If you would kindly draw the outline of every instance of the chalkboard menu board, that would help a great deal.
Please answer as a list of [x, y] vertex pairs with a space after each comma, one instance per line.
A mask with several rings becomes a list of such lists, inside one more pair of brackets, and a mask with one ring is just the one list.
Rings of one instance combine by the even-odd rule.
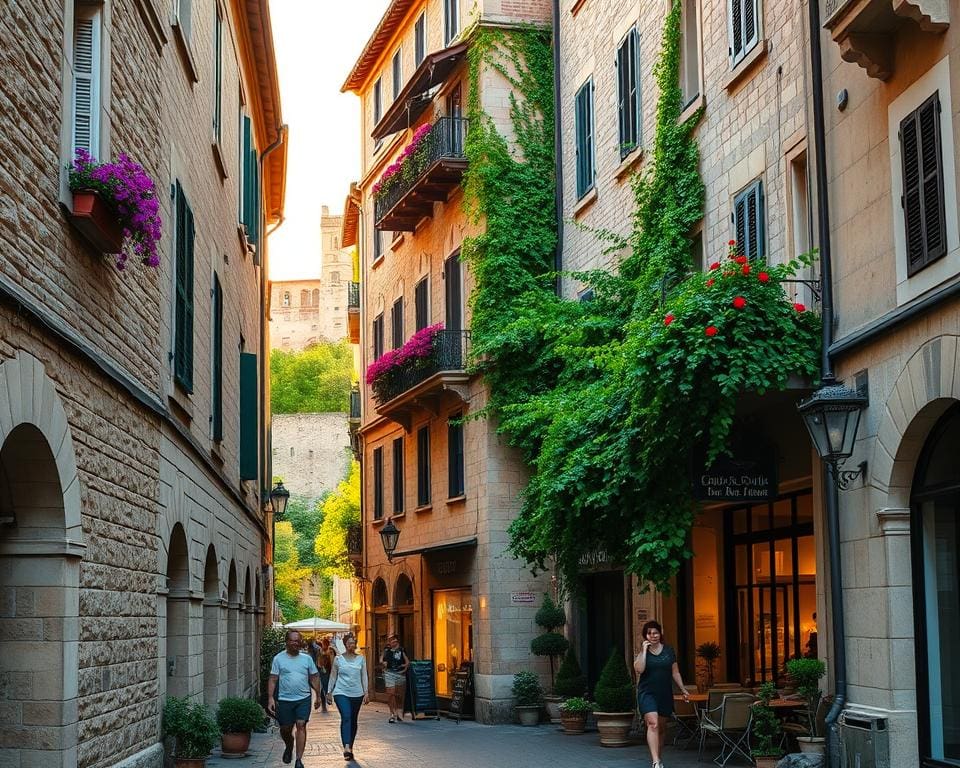
[[409, 666], [408, 673], [411, 679], [410, 689], [413, 696], [412, 704], [414, 715], [428, 711], [437, 712], [433, 664], [432, 659], [412, 660]]
[[460, 669], [455, 675], [451, 700], [449, 707], [449, 712], [456, 715], [458, 723], [463, 713], [464, 699], [469, 693], [470, 673], [469, 669]]

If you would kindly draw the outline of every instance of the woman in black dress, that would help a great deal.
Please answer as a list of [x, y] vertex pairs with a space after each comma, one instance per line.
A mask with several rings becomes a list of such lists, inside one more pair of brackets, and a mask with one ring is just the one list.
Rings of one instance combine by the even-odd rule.
[[688, 701], [688, 693], [680, 675], [675, 650], [662, 642], [662, 626], [655, 621], [648, 621], [642, 628], [643, 642], [641, 652], [635, 657], [634, 668], [639, 675], [637, 705], [646, 725], [646, 736], [653, 763], [653, 768], [664, 768], [661, 757], [666, 736], [668, 722], [673, 713], [673, 693], [672, 682], [676, 682], [685, 700]]

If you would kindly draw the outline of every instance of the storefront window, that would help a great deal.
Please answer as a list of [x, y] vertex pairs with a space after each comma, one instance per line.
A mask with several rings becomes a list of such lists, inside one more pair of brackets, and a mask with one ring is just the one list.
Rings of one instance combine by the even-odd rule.
[[434, 655], [436, 666], [436, 691], [439, 696], [451, 696], [455, 674], [463, 663], [473, 661], [472, 602], [472, 591], [467, 589], [437, 591], [433, 592], [434, 640]]

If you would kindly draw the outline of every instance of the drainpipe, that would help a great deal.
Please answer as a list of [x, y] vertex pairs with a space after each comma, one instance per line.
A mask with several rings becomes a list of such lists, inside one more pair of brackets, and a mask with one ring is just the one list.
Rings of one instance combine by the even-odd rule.
[[[833, 383], [834, 375], [830, 349], [833, 339], [834, 311], [832, 285], [832, 267], [827, 176], [820, 17], [818, 0], [809, 0], [808, 5], [810, 35], [810, 46], [815, 155], [815, 170], [818, 204], [818, 232], [820, 248], [822, 310], [822, 330], [821, 377], [824, 384]], [[846, 673], [845, 633], [840, 547], [839, 494], [835, 467], [823, 461], [825, 509], [828, 533], [832, 641], [835, 692], [833, 703], [825, 719], [828, 741], [828, 757], [831, 768], [840, 768], [840, 748], [837, 722], [846, 702], [847, 686]]]
[[560, 74], [561, 61], [560, 48], [560, 0], [553, 0], [552, 20], [554, 77], [554, 113], [555, 171], [556, 243], [554, 259], [554, 270], [558, 273], [555, 279], [555, 290], [558, 296], [561, 292], [561, 279], [559, 274], [563, 264], [562, 256], [563, 244], [563, 171], [561, 133], [561, 97]]

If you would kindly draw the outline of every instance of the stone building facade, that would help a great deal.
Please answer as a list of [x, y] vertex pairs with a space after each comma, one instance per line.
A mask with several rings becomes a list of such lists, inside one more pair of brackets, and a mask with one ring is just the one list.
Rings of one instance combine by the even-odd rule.
[[287, 352], [300, 351], [324, 339], [321, 294], [322, 281], [315, 279], [279, 281], [271, 281], [271, 301], [270, 330], [271, 348]]
[[282, 478], [286, 486], [299, 497], [307, 499], [311, 504], [336, 487], [348, 474], [351, 457], [347, 425], [347, 413], [303, 413], [299, 414], [277, 414], [272, 417], [272, 448], [274, 476]]
[[[20, 3], [7, 8], [2, 20], [0, 178], [4, 179], [0, 240], [5, 250], [0, 279], [0, 764], [21, 767], [161, 766], [160, 713], [166, 695], [187, 695], [214, 705], [223, 696], [256, 691], [258, 634], [269, 599], [270, 520], [261, 503], [269, 472], [265, 376], [266, 225], [279, 221], [283, 204], [285, 153], [267, 2], [182, 3], [175, 14], [155, 0], [106, 0], [102, 2]], [[155, 183], [164, 224], [157, 270], [131, 260], [122, 273], [71, 225], [72, 200], [65, 169], [78, 145], [105, 161], [123, 152], [142, 164]]]
[[[433, 374], [378, 401], [370, 387], [363, 387], [360, 441], [364, 551], [359, 568], [364, 579], [365, 650], [371, 660], [381, 654], [388, 633], [396, 632], [413, 658], [432, 660], [436, 696], [442, 709], [448, 704], [456, 670], [472, 669], [475, 716], [485, 723], [512, 719], [512, 674], [523, 669], [548, 669], [530, 653], [536, 605], [517, 601], [534, 592], [539, 598], [549, 585], [507, 554], [507, 527], [515, 515], [526, 475], [516, 455], [502, 442], [489, 420], [456, 421], [483, 407], [488, 395], [484, 381], [466, 372], [473, 277], [459, 259], [460, 244], [475, 228], [465, 214], [459, 181], [465, 162], [462, 143], [468, 84], [465, 54], [477, 24], [549, 23], [549, 2], [392, 0], [343, 86], [361, 99], [362, 166], [356, 193], [347, 200], [344, 244], [357, 243], [360, 251], [361, 371], [388, 349], [400, 347], [417, 331], [433, 324], [444, 325], [434, 342], [444, 355]], [[444, 191], [412, 218], [401, 222], [374, 197], [373, 185], [422, 125], [431, 125], [445, 148], [444, 160], [413, 182], [439, 185]], [[509, 82], [486, 67], [479, 77], [480, 102], [499, 130], [509, 133]], [[387, 561], [378, 534], [389, 518], [401, 531], [396, 557]], [[419, 104], [416, 113], [407, 113], [407, 104]], [[430, 99], [417, 98], [431, 88]]]

